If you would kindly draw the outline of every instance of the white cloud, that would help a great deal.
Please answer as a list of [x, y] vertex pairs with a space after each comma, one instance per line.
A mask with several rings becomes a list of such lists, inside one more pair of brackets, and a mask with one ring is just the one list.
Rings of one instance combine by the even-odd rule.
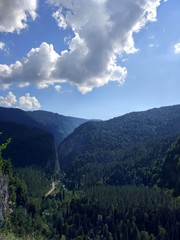
[[16, 107], [20, 108], [24, 110], [37, 110], [41, 108], [41, 106], [39, 102], [36, 97], [32, 96], [32, 98], [29, 93], [27, 93], [23, 96], [19, 97], [18, 101], [16, 97], [12, 92], [8, 92], [8, 93], [5, 97], [1, 96], [0, 97], [0, 106], [7, 107]]
[[55, 11], [57, 12], [54, 12], [52, 16], [56, 19], [57, 22], [59, 27], [65, 29], [67, 28], [67, 25], [65, 19], [61, 13], [60, 11]]
[[29, 0], [31, 1], [23, 0], [1, 0], [0, 3], [0, 32], [13, 32], [15, 31], [20, 32], [20, 30], [26, 28], [27, 26], [27, 22], [29, 19], [30, 18], [34, 21], [37, 15], [36, 11], [37, 7], [38, 0]]
[[174, 53], [176, 54], [180, 54], [180, 41], [178, 44], [177, 42], [174, 46]]
[[7, 96], [3, 97], [4, 96], [0, 96], [0, 106], [6, 107], [10, 107], [14, 106], [17, 102], [16, 96], [11, 92], [8, 92]]
[[7, 55], [9, 54], [9, 50], [5, 43], [4, 42], [0, 42], [0, 51], [1, 51]]
[[59, 85], [57, 85], [55, 86], [54, 87], [57, 92], [61, 92], [59, 91], [63, 88]]
[[54, 69], [54, 77], [63, 79], [77, 85], [78, 89], [83, 93], [91, 91], [94, 87], [98, 87], [102, 86], [110, 81], [117, 81], [122, 84], [127, 74], [127, 70], [117, 64], [117, 55], [134, 53], [139, 50], [134, 46], [133, 33], [140, 31], [147, 23], [147, 22], [156, 21], [157, 8], [160, 4], [160, 0], [121, 0], [121, 4], [118, 0], [79, 0], [75, 1], [71, 0], [49, 0], [49, 3], [58, 8], [57, 9], [53, 16], [57, 22], [58, 26], [62, 28], [71, 28], [74, 33], [74, 36], [69, 43], [69, 49], [61, 54]]
[[18, 104], [19, 108], [26, 110], [37, 110], [41, 108], [41, 106], [39, 102], [36, 97], [32, 96], [32, 98], [29, 93], [26, 93], [25, 96], [21, 96], [19, 99]]
[[42, 43], [39, 48], [33, 48], [27, 55], [27, 56], [18, 61], [17, 60], [15, 64], [7, 65], [3, 64], [5, 65], [0, 64], [0, 87], [2, 83], [3, 84], [11, 84], [15, 83], [19, 84], [19, 87], [23, 87], [28, 86], [32, 83], [36, 84], [38, 88], [42, 88], [47, 87], [55, 82], [56, 81], [52, 79], [51, 74], [52, 70], [54, 69], [55, 63], [59, 55], [54, 51], [53, 46], [46, 43]]
[[53, 16], [57, 22], [59, 27], [64, 29], [69, 28], [73, 31], [74, 35], [67, 43], [68, 48], [60, 53], [55, 53], [52, 44], [42, 43], [39, 48], [31, 49], [27, 56], [14, 64], [8, 65], [0, 65], [0, 85], [17, 83], [21, 86], [27, 85], [32, 83], [36, 84], [38, 88], [44, 88], [62, 82], [68, 82], [76, 85], [80, 92], [85, 93], [90, 92], [93, 88], [102, 86], [106, 84], [110, 81], [116, 81], [122, 84], [127, 76], [127, 71], [125, 67], [118, 65], [117, 57], [128, 54], [132, 54], [138, 51], [135, 46], [133, 34], [139, 31], [149, 22], [156, 21], [156, 12], [157, 8], [160, 4], [160, 0], [121, 0], [121, 5], [118, 0], [87, 0], [48, 0], [49, 4], [56, 8]]
[[4, 42], [0, 42], [0, 50], [4, 50], [5, 46], [5, 43]]
[[20, 83], [18, 84], [19, 88], [22, 88], [30, 86], [30, 83], [26, 82], [22, 83]]

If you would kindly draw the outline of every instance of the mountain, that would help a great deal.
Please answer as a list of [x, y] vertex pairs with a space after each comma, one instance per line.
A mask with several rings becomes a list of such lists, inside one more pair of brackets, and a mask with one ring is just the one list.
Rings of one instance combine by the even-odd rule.
[[0, 107], [0, 121], [8, 122], [12, 122], [20, 124], [24, 124], [24, 125], [36, 128], [42, 128], [42, 126], [36, 121], [28, 116], [26, 112], [20, 109], [14, 108], [8, 108]]
[[[180, 105], [176, 105], [176, 106], [157, 108], [142, 112], [134, 112], [106, 121], [97, 122], [95, 121], [85, 123], [79, 127], [63, 141], [58, 150], [61, 168], [71, 175], [72, 181], [79, 179], [82, 184], [82, 177], [84, 182], [94, 181], [93, 182], [101, 181], [111, 183], [113, 178], [118, 183], [128, 184], [134, 181], [138, 182], [138, 177], [143, 178], [141, 175], [146, 173], [139, 173], [139, 177], [136, 170], [141, 166], [141, 170], [149, 165], [162, 159], [166, 151], [170, 145], [180, 133]], [[149, 181], [147, 177], [143, 183]], [[132, 169], [128, 169], [130, 165]], [[132, 175], [127, 176], [132, 172]]]
[[21, 124], [10, 122], [6, 122], [0, 121], [0, 130], [3, 134], [1, 136], [0, 140], [0, 144], [4, 143], [8, 138], [11, 138], [11, 142], [8, 146], [8, 148], [3, 151], [3, 157], [8, 159], [9, 157], [14, 167], [19, 168], [32, 166], [53, 172], [58, 169], [58, 165], [57, 161], [56, 150], [54, 146], [54, 142], [52, 134], [48, 133], [43, 130], [39, 128], [34, 128]]
[[[0, 238], [12, 239], [18, 236], [22, 239], [32, 238], [32, 232], [35, 239], [103, 239], [166, 240], [179, 240], [180, 232], [180, 187], [180, 105], [129, 114], [103, 122], [94, 121], [85, 123], [80, 126], [62, 142], [58, 150], [61, 166], [66, 174], [47, 174], [44, 169], [56, 168], [57, 158], [53, 135], [40, 128], [31, 127], [20, 123], [0, 121], [0, 129], [3, 133], [0, 137], [0, 198], [2, 203], [0, 207]], [[5, 158], [12, 156], [13, 165], [19, 168], [14, 170]], [[5, 142], [10, 135], [11, 143], [6, 147]]]
[[26, 113], [29, 117], [37, 122], [43, 126], [45, 130], [53, 134], [55, 141], [55, 146], [58, 147], [59, 145], [63, 140], [66, 137], [71, 133], [73, 132], [73, 130], [79, 126], [88, 121], [85, 119], [77, 118], [73, 117], [69, 117], [50, 112], [44, 111], [39, 111], [41, 110], [37, 111], [27, 112]]
[[31, 127], [40, 128], [54, 135], [55, 145], [57, 148], [62, 141], [62, 140], [71, 133], [74, 131], [72, 130], [89, 120], [79, 118], [71, 117], [60, 115], [59, 114], [45, 111], [25, 111], [18, 109], [12, 108], [8, 108], [0, 107], [0, 121], [4, 121], [13, 122], [26, 125]]
[[180, 136], [169, 148], [167, 152], [164, 160], [162, 165], [161, 180], [161, 186], [169, 188], [174, 189], [174, 194], [178, 196], [179, 194], [180, 196]]
[[34, 166], [50, 170], [59, 169], [59, 163], [57, 159], [57, 154], [56, 149], [65, 137], [73, 131], [77, 127], [82, 123], [88, 120], [78, 118], [68, 117], [54, 113], [42, 111], [27, 112], [19, 109], [9, 108], [0, 107], [0, 130], [3, 134], [1, 138], [1, 143], [8, 138], [12, 139], [11, 143], [8, 148], [4, 153], [6, 158], [11, 158], [12, 162], [15, 167], [23, 167]]

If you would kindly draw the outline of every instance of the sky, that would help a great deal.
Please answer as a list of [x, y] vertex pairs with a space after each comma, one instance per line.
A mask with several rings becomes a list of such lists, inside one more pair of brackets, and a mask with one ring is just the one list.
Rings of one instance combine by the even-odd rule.
[[42, 0], [0, 0], [0, 106], [19, 108], [25, 110], [44, 110], [58, 113], [64, 115], [92, 119], [109, 119], [129, 112], [146, 110], [151, 108], [172, 105], [180, 103], [180, 0], [174, 0]]

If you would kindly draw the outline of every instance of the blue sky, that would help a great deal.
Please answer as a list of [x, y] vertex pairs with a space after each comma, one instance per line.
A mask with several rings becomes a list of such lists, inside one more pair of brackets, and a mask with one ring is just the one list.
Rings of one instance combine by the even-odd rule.
[[144, 110], [151, 108], [176, 104], [180, 104], [180, 29], [179, 25], [180, 19], [180, 1], [176, 0], [91, 0], [87, 1], [83, 0], [53, 0], [41, 1], [33, 0], [29, 1], [23, 0], [4, 0], [0, 5], [0, 105], [7, 107], [18, 107], [25, 110], [34, 110], [41, 109], [59, 113], [64, 115], [100, 119], [108, 119], [128, 112]]

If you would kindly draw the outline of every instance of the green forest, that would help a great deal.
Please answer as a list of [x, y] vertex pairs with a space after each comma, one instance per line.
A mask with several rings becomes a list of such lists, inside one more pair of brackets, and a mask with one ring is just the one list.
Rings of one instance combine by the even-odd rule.
[[[163, 109], [158, 116], [151, 111], [141, 116], [134, 114], [105, 122], [95, 121], [85, 123], [79, 127], [61, 143], [58, 150], [60, 170], [52, 170], [51, 164], [55, 166], [52, 150], [53, 149], [52, 136], [41, 130], [32, 128], [25, 125], [2, 122], [1, 128], [4, 132], [0, 136], [0, 197], [1, 201], [0, 210], [0, 235], [3, 240], [23, 240], [30, 239], [43, 240], [48, 239], [59, 240], [102, 240], [180, 240], [180, 135], [179, 114], [174, 114]], [[48, 168], [46, 162], [52, 160]], [[8, 193], [4, 190], [8, 185]]]
[[[4, 145], [1, 145], [1, 177], [8, 174], [9, 178], [9, 191], [11, 202], [5, 219], [2, 224], [1, 233], [9, 239], [48, 239], [98, 239], [147, 240], [145, 239], [154, 240], [178, 240], [180, 235], [180, 202], [178, 180], [180, 168], [180, 138], [168, 149], [162, 166], [156, 166], [144, 169], [137, 168], [137, 174], [135, 171], [135, 167], [129, 170], [124, 167], [120, 167], [112, 172], [111, 182], [105, 184], [103, 181], [92, 184], [85, 187], [83, 183], [79, 182], [80, 186], [69, 189], [64, 184], [69, 181], [65, 175], [61, 174], [52, 176], [41, 170], [33, 168], [25, 168], [13, 169], [9, 161], [2, 158], [2, 151], [11, 144], [9, 139]], [[121, 171], [127, 171], [130, 175], [126, 177], [131, 178], [133, 173], [139, 181], [134, 180], [134, 184], [128, 184], [128, 180], [120, 181], [117, 182], [117, 176], [122, 176]], [[49, 188], [52, 181], [56, 181], [56, 188], [50, 195], [46, 196], [45, 195]], [[147, 171], [149, 179], [157, 179], [154, 183], [150, 181], [150, 186], [143, 184], [145, 175], [147, 178]], [[167, 171], [171, 166], [173, 179], [171, 179], [171, 172]], [[89, 173], [89, 177], [93, 179], [95, 177]], [[94, 175], [100, 170], [98, 168]], [[152, 177], [154, 173], [157, 177]], [[170, 160], [172, 164], [169, 166]], [[173, 173], [176, 172], [177, 176]]]

